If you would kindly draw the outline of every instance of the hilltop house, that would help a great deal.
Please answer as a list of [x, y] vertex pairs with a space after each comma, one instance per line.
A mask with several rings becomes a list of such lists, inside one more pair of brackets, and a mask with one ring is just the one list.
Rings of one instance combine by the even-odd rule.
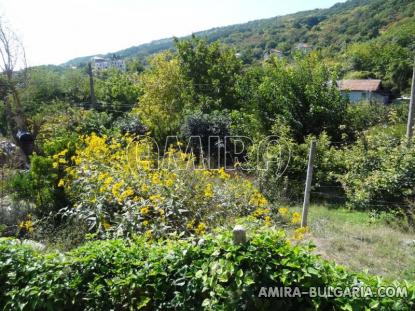
[[382, 89], [381, 80], [373, 79], [357, 79], [355, 80], [341, 80], [337, 82], [338, 87], [340, 91], [344, 96], [348, 96], [350, 102], [355, 103], [363, 101], [369, 101], [387, 104], [389, 101], [389, 97], [386, 92]]
[[124, 60], [120, 59], [112, 58], [113, 59], [108, 59], [97, 56], [91, 58], [92, 65], [95, 70], [114, 68], [124, 71], [126, 70], [126, 66]]

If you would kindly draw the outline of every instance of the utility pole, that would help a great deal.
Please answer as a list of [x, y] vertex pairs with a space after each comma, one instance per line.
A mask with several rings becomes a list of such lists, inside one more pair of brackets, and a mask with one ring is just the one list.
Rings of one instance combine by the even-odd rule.
[[92, 65], [90, 61], [88, 64], [88, 72], [90, 83], [90, 102], [91, 108], [96, 109], [96, 99], [94, 89], [94, 81], [93, 76]]
[[313, 166], [314, 158], [316, 150], [316, 140], [313, 140], [311, 143], [309, 154], [307, 173], [305, 188], [303, 207], [302, 214], [301, 227], [306, 227], [307, 225], [307, 220], [308, 212], [310, 201], [310, 195], [311, 187], [313, 172]]
[[408, 118], [407, 125], [407, 130], [406, 137], [407, 135], [408, 145], [409, 145], [412, 139], [413, 135], [414, 118], [415, 106], [415, 57], [414, 59], [414, 63], [412, 80], [411, 95], [409, 106]]

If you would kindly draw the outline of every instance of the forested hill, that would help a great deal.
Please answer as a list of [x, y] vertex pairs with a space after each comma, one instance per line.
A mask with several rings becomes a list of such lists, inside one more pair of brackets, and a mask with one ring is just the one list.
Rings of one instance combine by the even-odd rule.
[[[266, 19], [258, 20], [246, 23], [211, 29], [194, 34], [204, 37], [211, 41], [219, 40], [224, 43], [233, 46], [247, 62], [261, 58], [265, 50], [277, 48], [288, 55], [297, 43], [306, 43], [315, 48], [326, 48], [327, 52], [331, 54], [341, 51], [350, 43], [365, 42], [373, 39], [389, 41], [394, 41], [414, 51], [415, 42], [415, 1], [411, 0], [350, 0], [343, 3], [339, 3], [327, 9], [319, 9]], [[114, 53], [123, 58], [138, 57], [143, 59], [150, 55], [173, 47], [173, 37], [135, 46]], [[66, 65], [78, 65], [89, 60], [90, 56], [70, 60]]]

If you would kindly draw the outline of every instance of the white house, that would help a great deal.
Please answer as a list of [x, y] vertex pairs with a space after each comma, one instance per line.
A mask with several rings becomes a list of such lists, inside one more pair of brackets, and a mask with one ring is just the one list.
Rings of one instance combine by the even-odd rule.
[[385, 104], [389, 102], [389, 97], [383, 89], [382, 90], [381, 80], [373, 79], [356, 79], [352, 80], [341, 80], [337, 82], [339, 89], [343, 95], [348, 96], [350, 102], [355, 103], [363, 101], [369, 101], [383, 103]]
[[118, 70], [124, 71], [126, 70], [126, 66], [124, 60], [120, 59], [108, 59], [97, 56], [93, 56], [91, 60], [93, 69], [97, 70], [113, 68], [120, 69]]

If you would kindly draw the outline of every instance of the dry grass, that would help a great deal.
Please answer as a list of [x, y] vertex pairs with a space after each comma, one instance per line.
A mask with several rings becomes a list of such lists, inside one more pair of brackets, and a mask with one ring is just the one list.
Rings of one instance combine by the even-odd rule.
[[344, 209], [331, 209], [321, 206], [313, 206], [310, 208], [309, 223], [311, 233], [306, 237], [306, 241], [310, 241], [316, 245], [316, 252], [326, 259], [333, 260], [353, 271], [360, 272], [366, 271], [372, 274], [380, 275], [387, 279], [400, 279], [415, 280], [415, 234], [401, 231], [383, 222], [377, 221], [373, 222], [368, 213], [360, 212], [351, 212]]

